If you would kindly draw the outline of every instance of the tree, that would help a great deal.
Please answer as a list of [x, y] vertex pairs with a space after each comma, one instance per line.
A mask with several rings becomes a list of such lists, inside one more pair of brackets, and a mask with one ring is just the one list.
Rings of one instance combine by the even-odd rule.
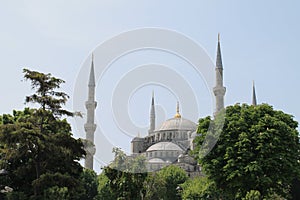
[[115, 196], [116, 196], [114, 192], [113, 192], [109, 186], [109, 178], [105, 175], [104, 170], [100, 175], [99, 174], [97, 179], [98, 181], [98, 195], [96, 197], [97, 200], [115, 200]]
[[207, 177], [199, 176], [200, 177], [196, 177], [189, 179], [181, 185], [181, 186], [183, 190], [181, 195], [183, 200], [191, 200], [210, 199], [219, 199], [220, 196], [217, 191], [215, 185], [212, 181], [208, 180]]
[[113, 151], [115, 155], [114, 161], [108, 166], [103, 168], [102, 173], [98, 177], [98, 194], [97, 199], [101, 200], [130, 199], [138, 200], [145, 199], [143, 200], [180, 199], [180, 194], [178, 194], [176, 188], [188, 179], [186, 172], [179, 167], [172, 165], [164, 168], [158, 172], [148, 173], [146, 171], [145, 157], [141, 156], [132, 157], [126, 156], [126, 154], [118, 148], [114, 148]]
[[2, 115], [0, 127], [0, 167], [8, 171], [8, 179], [7, 183], [13, 188], [15, 192], [23, 192], [27, 198], [31, 197], [35, 199], [42, 198], [44, 191], [49, 194], [50, 191], [54, 191], [53, 187], [57, 186], [59, 191], [64, 193], [67, 186], [68, 195], [73, 199], [78, 199], [84, 190], [82, 185], [79, 180], [83, 168], [78, 162], [85, 154], [81, 140], [72, 138], [71, 128], [66, 119], [61, 119], [62, 116], [72, 116], [72, 113], [62, 108], [62, 105], [66, 103], [68, 96], [63, 92], [56, 91], [64, 81], [50, 75], [24, 69], [24, 78], [31, 81], [32, 89], [36, 90], [34, 94], [26, 97], [26, 103], [30, 102], [39, 104], [40, 108], [32, 109], [26, 108], [22, 111], [14, 111], [12, 115]]
[[246, 196], [251, 190], [259, 192], [262, 198], [274, 195], [280, 196], [284, 198], [289, 198], [289, 192], [294, 177], [299, 177], [299, 156], [300, 148], [297, 127], [298, 123], [294, 121], [292, 116], [279, 111], [274, 110], [271, 106], [264, 104], [256, 106], [241, 105], [237, 105], [226, 107], [225, 123], [217, 143], [210, 153], [206, 157], [201, 157], [201, 146], [206, 136], [213, 137], [217, 134], [220, 128], [221, 116], [217, 116], [215, 120], [211, 120], [209, 117], [199, 120], [199, 125], [198, 130], [199, 136], [195, 139], [196, 148], [194, 152], [198, 159], [207, 177], [215, 183], [218, 190], [223, 195], [223, 199], [240, 199]]
[[185, 171], [179, 167], [174, 165], [169, 165], [169, 166], [162, 168], [158, 173], [157, 171], [157, 176], [163, 179], [165, 183], [166, 191], [167, 192], [163, 195], [163, 199], [170, 200], [176, 199], [180, 199], [180, 195], [178, 194], [177, 187], [181, 185], [180, 184], [184, 183], [188, 178], [188, 177]]
[[145, 193], [144, 196], [144, 200], [162, 200], [164, 197], [167, 191], [165, 179], [161, 176], [154, 172], [150, 173], [149, 173], [143, 185]]
[[70, 197], [68, 193], [68, 188], [66, 187], [61, 187], [61, 188], [57, 186], [54, 186], [49, 188], [44, 191], [44, 195], [43, 198], [46, 199], [65, 200], [70, 198]]
[[296, 177], [293, 181], [292, 188], [291, 186], [291, 191], [292, 199], [295, 200], [300, 199], [300, 184], [299, 177]]
[[143, 184], [147, 176], [145, 163], [145, 159], [143, 156], [131, 157], [126, 156], [126, 154], [118, 148], [114, 148], [113, 151], [115, 155], [114, 161], [108, 166], [103, 168], [103, 170], [100, 180], [102, 182], [98, 183], [103, 187], [99, 188], [99, 194], [98, 199], [133, 199], [137, 200], [142, 199], [144, 195]]
[[84, 169], [80, 177], [80, 181], [83, 185], [85, 190], [85, 192], [81, 197], [82, 199], [89, 200], [93, 200], [94, 198], [98, 193], [98, 183], [97, 174], [92, 170], [88, 169]]
[[249, 193], [248, 191], [244, 199], [243, 197], [242, 200], [259, 200], [261, 199], [261, 195], [259, 191], [255, 190], [250, 190]]

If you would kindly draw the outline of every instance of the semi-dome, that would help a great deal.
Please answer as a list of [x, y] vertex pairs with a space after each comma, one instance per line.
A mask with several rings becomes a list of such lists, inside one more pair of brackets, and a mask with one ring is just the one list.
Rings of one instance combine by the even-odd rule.
[[193, 122], [187, 119], [179, 117], [174, 117], [164, 122], [161, 126], [159, 130], [163, 131], [168, 130], [184, 130], [195, 131], [197, 127], [196, 123]]
[[178, 145], [171, 142], [161, 142], [154, 144], [151, 146], [146, 150], [147, 152], [152, 151], [163, 151], [167, 150], [172, 151], [183, 151]]

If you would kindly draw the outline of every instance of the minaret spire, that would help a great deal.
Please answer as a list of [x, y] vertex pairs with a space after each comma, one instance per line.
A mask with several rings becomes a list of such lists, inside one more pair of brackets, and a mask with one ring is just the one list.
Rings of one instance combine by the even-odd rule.
[[255, 85], [253, 80], [252, 94], [252, 105], [255, 106], [257, 105], [257, 99], [256, 98]]
[[218, 33], [218, 38], [217, 53], [216, 64], [216, 68], [218, 68], [223, 69], [222, 60], [221, 54], [220, 39], [220, 33]]
[[95, 82], [94, 67], [94, 56], [92, 53], [91, 68], [90, 73], [88, 86], [91, 87], [89, 86], [94, 87], [95, 87]]
[[154, 96], [154, 91], [152, 91], [151, 107], [150, 114], [150, 127], [148, 132], [151, 133], [155, 130], [155, 111]]
[[216, 85], [214, 88], [214, 93], [216, 100], [216, 108], [215, 115], [219, 112], [224, 108], [224, 97], [226, 90], [226, 89], [223, 85], [223, 67], [221, 54], [220, 39], [220, 34], [218, 34], [217, 54], [216, 59], [216, 65], [215, 69], [216, 75]]
[[95, 83], [94, 62], [94, 57], [92, 53], [92, 57], [90, 73], [88, 84], [88, 99], [85, 104], [86, 105], [87, 113], [87, 121], [84, 126], [86, 134], [86, 144], [85, 148], [86, 150], [85, 167], [89, 169], [93, 169], [93, 157], [95, 153], [94, 138], [94, 133], [96, 129], [96, 125], [94, 122], [95, 111], [97, 104], [95, 100]]

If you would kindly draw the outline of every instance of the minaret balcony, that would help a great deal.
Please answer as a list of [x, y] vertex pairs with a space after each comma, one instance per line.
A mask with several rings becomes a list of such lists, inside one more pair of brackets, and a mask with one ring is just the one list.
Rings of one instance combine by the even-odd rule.
[[219, 86], [217, 86], [213, 88], [213, 93], [214, 91], [215, 96], [224, 96], [226, 92], [226, 88], [221, 86], [222, 87]]
[[95, 109], [97, 106], [97, 102], [95, 101], [86, 101], [85, 106], [87, 107], [85, 108], [89, 110], [90, 109]]
[[87, 134], [92, 133], [94, 133], [96, 129], [96, 124], [90, 124], [86, 123], [84, 126], [85, 131]]

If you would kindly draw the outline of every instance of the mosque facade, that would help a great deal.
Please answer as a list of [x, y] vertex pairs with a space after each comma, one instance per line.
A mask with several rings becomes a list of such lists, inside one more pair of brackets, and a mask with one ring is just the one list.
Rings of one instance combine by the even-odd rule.
[[[146, 159], [148, 171], [156, 171], [166, 166], [171, 164], [179, 166], [187, 172], [189, 176], [201, 175], [201, 168], [193, 157], [188, 153], [195, 148], [193, 142], [196, 136], [197, 128], [197, 123], [183, 117], [180, 113], [179, 103], [177, 101], [177, 107], [175, 115], [171, 118], [162, 123], [163, 124], [156, 128], [155, 121], [155, 104], [154, 95], [152, 95], [150, 114], [150, 123], [148, 135], [144, 137], [135, 137], [131, 142], [131, 151], [133, 156], [143, 155]], [[216, 110], [214, 115], [224, 108], [224, 97], [226, 89], [223, 85], [223, 69], [219, 35], [218, 40], [216, 62], [215, 72], [216, 80], [216, 84], [213, 90], [216, 100]]]
[[[193, 157], [188, 153], [195, 148], [193, 142], [197, 134], [197, 123], [183, 117], [180, 113], [179, 103], [177, 101], [177, 107], [175, 115], [161, 124], [160, 126], [156, 126], [155, 104], [154, 93], [151, 100], [150, 117], [150, 123], [147, 136], [143, 137], [136, 137], [131, 140], [131, 158], [142, 154], [146, 159], [146, 165], [149, 171], [156, 171], [170, 164], [177, 165], [186, 171], [188, 175], [193, 176], [201, 174], [201, 168]], [[95, 153], [94, 134], [96, 127], [94, 120], [95, 111], [97, 104], [95, 100], [95, 80], [93, 58], [91, 68], [88, 87], [88, 100], [86, 101], [87, 117], [87, 121], [84, 126], [86, 133], [86, 143], [88, 143], [87, 153], [85, 161], [85, 167], [93, 170], [93, 157]], [[226, 91], [226, 89], [223, 84], [223, 68], [219, 35], [218, 34], [217, 53], [216, 57], [215, 76], [216, 82], [213, 90], [216, 102], [214, 116], [224, 108], [224, 98]], [[252, 104], [256, 106], [256, 98], [254, 84], [253, 85], [253, 95]]]

